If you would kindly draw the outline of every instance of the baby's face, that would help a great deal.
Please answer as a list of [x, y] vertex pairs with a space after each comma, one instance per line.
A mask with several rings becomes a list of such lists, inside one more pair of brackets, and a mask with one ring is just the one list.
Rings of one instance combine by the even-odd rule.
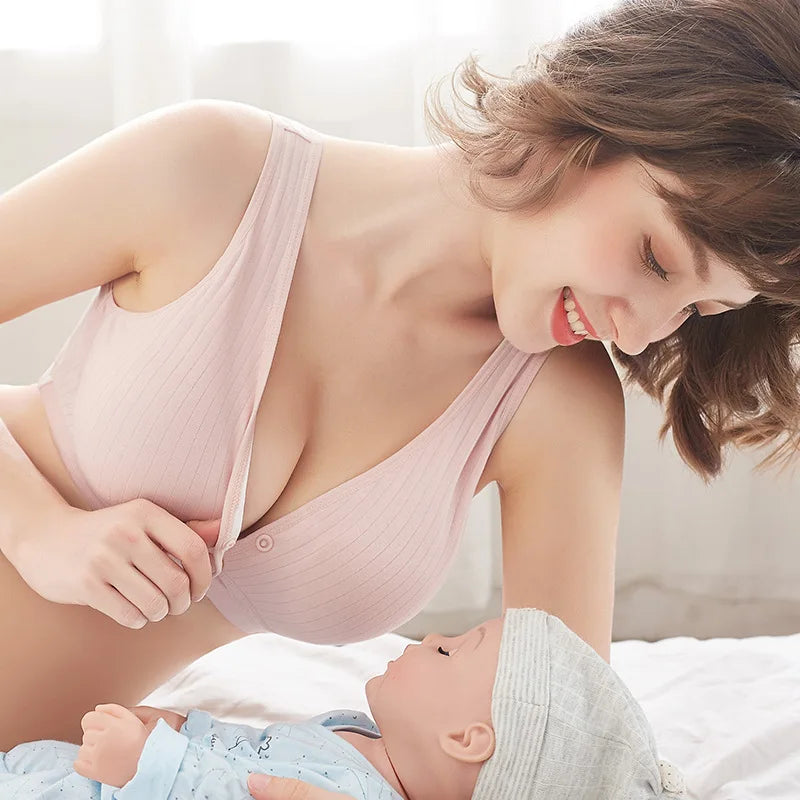
[[503, 625], [503, 618], [495, 618], [479, 625], [459, 636], [453, 638], [431, 633], [419, 644], [409, 645], [400, 657], [390, 663], [384, 673], [369, 680], [365, 688], [371, 712], [382, 733], [386, 725], [406, 725], [417, 729], [428, 724], [435, 730], [443, 723], [461, 724], [479, 720], [491, 723], [491, 698], [497, 666]]

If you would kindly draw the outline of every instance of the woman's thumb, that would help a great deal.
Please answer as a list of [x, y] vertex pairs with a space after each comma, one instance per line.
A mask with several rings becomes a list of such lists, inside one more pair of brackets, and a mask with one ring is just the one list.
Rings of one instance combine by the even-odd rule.
[[253, 773], [248, 776], [248, 788], [255, 800], [352, 800], [351, 796], [333, 792], [295, 779]]
[[215, 519], [217, 520], [191, 521], [186, 523], [189, 527], [203, 539], [207, 546], [211, 547], [215, 545], [219, 536], [219, 532], [221, 519]]
[[255, 773], [251, 773], [248, 777], [248, 788], [255, 800], [307, 800], [307, 794], [303, 798], [297, 790], [297, 786], [303, 786], [293, 781], [287, 781], [271, 776]]

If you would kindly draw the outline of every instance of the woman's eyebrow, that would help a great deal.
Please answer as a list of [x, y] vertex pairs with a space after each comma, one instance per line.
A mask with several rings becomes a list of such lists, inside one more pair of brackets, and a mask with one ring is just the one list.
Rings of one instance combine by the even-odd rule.
[[[695, 275], [700, 283], [704, 285], [708, 285], [710, 273], [710, 266], [707, 252], [696, 239], [683, 233], [684, 237], [689, 242], [693, 256], [693, 263]], [[711, 301], [727, 307], [731, 309], [740, 309], [745, 307], [748, 303], [739, 304], [720, 300]]]
[[710, 270], [708, 254], [699, 242], [693, 237], [687, 237], [693, 254], [693, 264], [696, 277], [701, 284], [707, 284], [709, 281]]

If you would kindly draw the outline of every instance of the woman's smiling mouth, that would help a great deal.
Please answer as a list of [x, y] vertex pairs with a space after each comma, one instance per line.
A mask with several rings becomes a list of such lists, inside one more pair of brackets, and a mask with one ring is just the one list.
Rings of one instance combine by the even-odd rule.
[[557, 343], [564, 346], [576, 344], [588, 336], [596, 339], [600, 338], [588, 320], [585, 313], [578, 303], [569, 287], [564, 287], [554, 308], [551, 318], [551, 330]]

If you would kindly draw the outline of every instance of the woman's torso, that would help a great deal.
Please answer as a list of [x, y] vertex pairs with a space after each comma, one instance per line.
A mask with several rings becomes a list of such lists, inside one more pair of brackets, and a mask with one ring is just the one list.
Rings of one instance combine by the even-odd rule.
[[[412, 329], [395, 320], [377, 328], [370, 319], [369, 335], [363, 335], [364, 323], [347, 282], [352, 277], [354, 256], [331, 246], [326, 239], [326, 220], [332, 205], [347, 202], [347, 191], [342, 182], [343, 164], [375, 152], [372, 144], [326, 137], [303, 239], [268, 380], [258, 406], [242, 525], [242, 535], [281, 517], [389, 457], [440, 416], [485, 361], [502, 337], [488, 326], [477, 334], [485, 340], [485, 349], [477, 355], [455, 351], [452, 339]], [[158, 309], [179, 297], [204, 278], [229, 243], [236, 227], [230, 214], [219, 214], [219, 223], [199, 227], [190, 252], [183, 248], [136, 273], [117, 280], [112, 290], [115, 303], [124, 310], [139, 312]], [[7, 421], [13, 434], [43, 474], [74, 507], [90, 508], [57, 451], [37, 388], [3, 386], [0, 404], [14, 408]], [[261, 131], [253, 131], [262, 148], [253, 147], [250, 175], [244, 178], [241, 208], [246, 205], [270, 143], [270, 116], [264, 114]], [[491, 481], [491, 458], [476, 489]], [[358, 398], [358, 425], [353, 425], [353, 399]]]

